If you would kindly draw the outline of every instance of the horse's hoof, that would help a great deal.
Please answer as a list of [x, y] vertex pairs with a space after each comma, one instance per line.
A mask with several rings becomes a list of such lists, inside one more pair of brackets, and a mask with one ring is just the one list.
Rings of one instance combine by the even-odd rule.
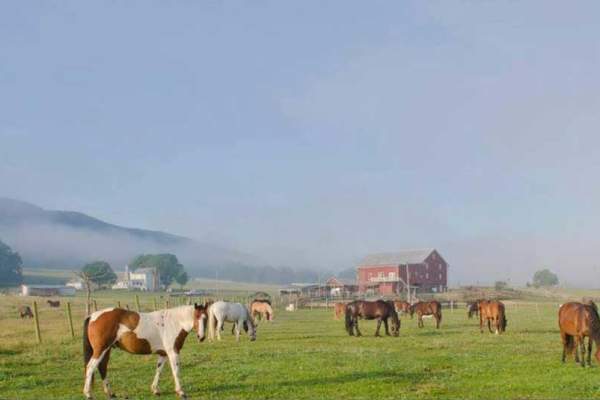
[[187, 395], [182, 391], [177, 392], [176, 393], [179, 397], [179, 398], [183, 400], [187, 399]]

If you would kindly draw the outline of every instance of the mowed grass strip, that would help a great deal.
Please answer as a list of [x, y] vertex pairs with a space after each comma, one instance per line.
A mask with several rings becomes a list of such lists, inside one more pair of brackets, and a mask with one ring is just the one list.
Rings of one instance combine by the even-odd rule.
[[[562, 349], [558, 332], [556, 303], [507, 305], [508, 327], [505, 335], [479, 334], [478, 319], [468, 320], [464, 309], [444, 310], [442, 328], [436, 331], [433, 320], [425, 320], [425, 328], [418, 330], [416, 321], [402, 315], [401, 337], [374, 338], [375, 321], [360, 321], [363, 338], [348, 337], [341, 321], [332, 320], [332, 310], [301, 310], [291, 313], [277, 309], [274, 322], [259, 322], [257, 342], [250, 342], [245, 335], [239, 344], [229, 332], [231, 325], [227, 324], [223, 342], [199, 344], [194, 335], [189, 337], [182, 352], [181, 378], [190, 398], [215, 399], [313, 399], [317, 398], [374, 399], [426, 399], [433, 398], [456, 399], [547, 399], [600, 398], [600, 367], [582, 369], [571, 360], [563, 366], [560, 361]], [[32, 321], [17, 319], [15, 310], [23, 298], [1, 297], [0, 302], [0, 399], [82, 399], [83, 367], [81, 348], [81, 325], [83, 309], [80, 303], [74, 305], [77, 337], [70, 339], [63, 309], [51, 309], [44, 305], [40, 307], [43, 345], [36, 345]], [[111, 354], [109, 377], [117, 396], [132, 399], [146, 399], [151, 397], [149, 388], [155, 371], [156, 356], [133, 356], [116, 349]], [[172, 376], [166, 366], [161, 381], [162, 398], [174, 399]], [[96, 398], [105, 398], [98, 379], [95, 388]], [[115, 299], [103, 298], [100, 306], [117, 303]]]

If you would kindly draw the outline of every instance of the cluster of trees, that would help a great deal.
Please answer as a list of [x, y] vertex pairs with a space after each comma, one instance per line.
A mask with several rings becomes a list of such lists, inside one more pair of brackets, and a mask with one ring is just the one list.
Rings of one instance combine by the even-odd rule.
[[22, 273], [22, 260], [19, 254], [15, 252], [7, 245], [0, 240], [0, 286], [14, 286], [19, 285], [23, 282]]
[[552, 272], [548, 269], [542, 269], [544, 270], [539, 270], [534, 273], [533, 279], [531, 285], [537, 288], [542, 287], [547, 287], [558, 286], [559, 282], [558, 276]]

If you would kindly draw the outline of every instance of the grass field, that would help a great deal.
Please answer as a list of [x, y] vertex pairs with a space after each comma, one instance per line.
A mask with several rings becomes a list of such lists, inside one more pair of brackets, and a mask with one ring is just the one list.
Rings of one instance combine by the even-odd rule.
[[[570, 360], [565, 366], [560, 363], [561, 347], [556, 320], [557, 303], [507, 304], [508, 327], [505, 335], [480, 334], [476, 320], [467, 320], [465, 310], [445, 310], [442, 328], [436, 331], [428, 319], [424, 329], [417, 329], [415, 320], [403, 317], [400, 337], [373, 338], [375, 322], [361, 321], [364, 338], [349, 337], [343, 329], [343, 322], [333, 320], [331, 310], [302, 310], [292, 313], [277, 311], [274, 322], [259, 324], [257, 342], [250, 342], [246, 337], [238, 344], [228, 332], [220, 343], [198, 343], [194, 336], [189, 337], [182, 352], [181, 376], [184, 387], [191, 399], [315, 399], [319, 398], [370, 399], [427, 399], [431, 398], [474, 399], [547, 399], [600, 398], [600, 369], [596, 367], [583, 369]], [[0, 399], [82, 399], [82, 381], [81, 326], [83, 306], [81, 299], [75, 299], [76, 338], [70, 339], [63, 309], [51, 309], [44, 305], [40, 307], [43, 345], [36, 345], [32, 321], [16, 319], [16, 307], [24, 298], [5, 296], [0, 298]], [[151, 398], [149, 387], [154, 374], [155, 356], [134, 356], [115, 350], [111, 356], [109, 375], [114, 390], [120, 398], [139, 399]], [[162, 398], [174, 399], [172, 377], [166, 368], [161, 379]], [[99, 306], [115, 305], [116, 300], [112, 294], [100, 294]], [[96, 398], [105, 398], [98, 383], [95, 389]], [[149, 307], [150, 297], [142, 297], [143, 308]], [[120, 299], [124, 302], [133, 295], [124, 293]]]

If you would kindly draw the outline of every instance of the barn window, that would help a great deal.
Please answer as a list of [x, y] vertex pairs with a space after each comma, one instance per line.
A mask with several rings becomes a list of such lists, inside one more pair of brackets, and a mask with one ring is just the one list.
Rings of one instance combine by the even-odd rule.
[[388, 275], [390, 279], [395, 279], [396, 275], [396, 273], [394, 272], [390, 272]]
[[439, 270], [442, 270], [442, 264], [440, 263], [438, 264]]
[[426, 279], [429, 279], [429, 273], [426, 273]]
[[442, 277], [442, 273], [439, 274], [439, 278], [441, 281]]

